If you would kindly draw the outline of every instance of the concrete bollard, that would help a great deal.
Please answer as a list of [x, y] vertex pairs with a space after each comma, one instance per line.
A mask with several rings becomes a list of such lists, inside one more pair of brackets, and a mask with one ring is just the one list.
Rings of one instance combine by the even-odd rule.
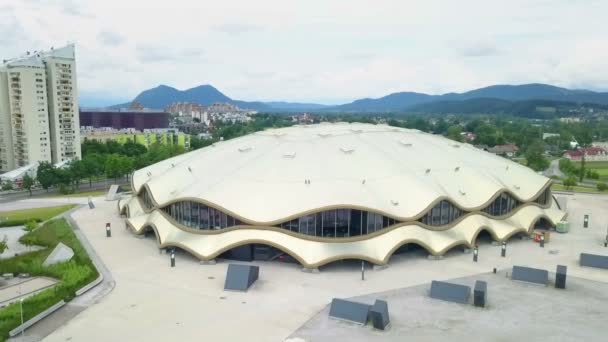
[[473, 262], [478, 262], [478, 246], [475, 246], [473, 252]]
[[171, 267], [175, 267], [175, 253], [172, 249], [171, 253], [171, 257], [170, 255], [171, 261]]
[[586, 228], [588, 228], [589, 215], [587, 214], [585, 214], [584, 217], [584, 223], [583, 227]]
[[110, 223], [106, 223], [106, 237], [109, 238], [111, 237], [111, 228]]
[[504, 241], [502, 242], [501, 253], [501, 257], [506, 257], [506, 242]]

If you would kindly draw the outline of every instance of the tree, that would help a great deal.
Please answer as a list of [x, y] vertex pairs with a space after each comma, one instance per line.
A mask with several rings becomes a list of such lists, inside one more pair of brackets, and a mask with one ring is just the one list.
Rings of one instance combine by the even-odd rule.
[[7, 236], [5, 235], [3, 239], [3, 240], [0, 241], [0, 254], [3, 254], [8, 248], [9, 250], [7, 243]]
[[604, 191], [608, 190], [608, 186], [607, 184], [602, 182], [598, 182], [596, 185], [596, 186], [598, 190], [603, 192]]
[[104, 174], [105, 156], [101, 154], [97, 153], [91, 153], [82, 158], [82, 165], [84, 170], [85, 178], [88, 178], [90, 187], [92, 187], [92, 181], [94, 177]]
[[54, 165], [48, 162], [42, 161], [39, 165], [37, 171], [37, 175], [36, 177], [41, 186], [48, 192], [49, 188], [58, 184], [58, 179], [56, 171]]
[[87, 171], [86, 167], [82, 161], [80, 160], [72, 160], [69, 165], [69, 172], [71, 176], [70, 178], [74, 184], [77, 190], [81, 180], [87, 176]]
[[13, 190], [13, 185], [12, 181], [8, 180], [2, 184], [2, 190], [6, 191]]
[[564, 180], [563, 183], [563, 184], [566, 188], [567, 189], [571, 189], [572, 187], [577, 185], [576, 179], [574, 176], [570, 176]]
[[540, 139], [535, 139], [528, 147], [524, 155], [527, 161], [527, 166], [531, 168], [536, 171], [544, 170], [548, 167], [550, 163], [544, 156], [544, 144]]
[[133, 158], [116, 154], [111, 154], [106, 158], [105, 167], [105, 172], [107, 177], [117, 179], [124, 175], [128, 175], [134, 168], [134, 162]]
[[463, 141], [463, 138], [461, 134], [462, 130], [462, 127], [458, 125], [451, 125], [447, 130], [447, 137], [450, 139], [461, 142]]
[[26, 172], [26, 174], [23, 178], [23, 188], [27, 189], [29, 193], [30, 197], [32, 194], [32, 190], [31, 190], [35, 183], [35, 179], [28, 174]]
[[583, 152], [581, 162], [581, 166], [579, 174], [579, 181], [582, 182], [585, 174], [585, 162], [586, 164], [585, 155], [585, 150], [583, 150]]

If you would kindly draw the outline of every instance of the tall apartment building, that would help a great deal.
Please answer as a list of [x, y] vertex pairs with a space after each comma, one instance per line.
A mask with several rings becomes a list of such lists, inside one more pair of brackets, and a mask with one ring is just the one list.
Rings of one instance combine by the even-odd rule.
[[81, 158], [78, 106], [78, 99], [74, 44], [62, 48], [41, 52], [28, 53], [24, 56], [6, 61], [0, 67], [0, 171], [7, 171], [39, 161], [58, 163], [67, 160]]

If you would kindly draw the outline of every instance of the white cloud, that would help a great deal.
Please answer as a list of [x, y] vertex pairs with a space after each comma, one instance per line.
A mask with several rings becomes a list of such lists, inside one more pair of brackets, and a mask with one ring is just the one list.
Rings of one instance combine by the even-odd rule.
[[212, 1], [176, 0], [169, 2], [109, 0], [54, 0], [44, 1], [22, 0], [0, 9], [0, 59], [14, 57], [26, 51], [58, 46], [69, 41], [76, 41], [80, 92], [84, 94], [131, 98], [144, 89], [163, 83], [183, 89], [205, 83], [213, 84], [232, 98], [252, 100], [280, 100], [336, 102], [406, 90], [435, 93], [461, 91], [496, 83], [547, 82], [562, 86], [608, 90], [608, 49], [605, 39], [608, 35], [608, 23], [603, 19], [608, 10], [608, 1], [521, 0], [503, 1], [473, 0], [452, 1], [432, 0], [311, 0], [305, 1], [261, 0], [257, 1], [235, 0]]

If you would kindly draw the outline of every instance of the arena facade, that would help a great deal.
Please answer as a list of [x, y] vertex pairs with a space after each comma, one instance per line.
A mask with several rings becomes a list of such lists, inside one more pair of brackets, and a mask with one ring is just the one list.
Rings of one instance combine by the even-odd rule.
[[259, 251], [268, 252], [268, 259], [273, 259], [271, 250], [292, 258], [307, 268], [314, 268], [336, 260], [357, 259], [385, 265], [393, 253], [406, 244], [417, 244], [433, 255], [441, 255], [455, 246], [472, 248], [480, 231], [486, 230], [494, 240], [505, 241], [516, 234], [530, 232], [539, 220], [553, 226], [565, 216], [550, 191], [551, 180], [509, 160], [443, 137], [414, 130], [381, 125], [350, 123], [326, 123], [267, 130], [230, 140], [168, 159], [135, 172], [132, 177], [133, 196], [118, 203], [120, 213], [127, 215], [127, 226], [138, 234], [153, 230], [161, 249], [175, 247], [186, 250], [202, 260], [210, 260], [228, 254], [248, 260]]

